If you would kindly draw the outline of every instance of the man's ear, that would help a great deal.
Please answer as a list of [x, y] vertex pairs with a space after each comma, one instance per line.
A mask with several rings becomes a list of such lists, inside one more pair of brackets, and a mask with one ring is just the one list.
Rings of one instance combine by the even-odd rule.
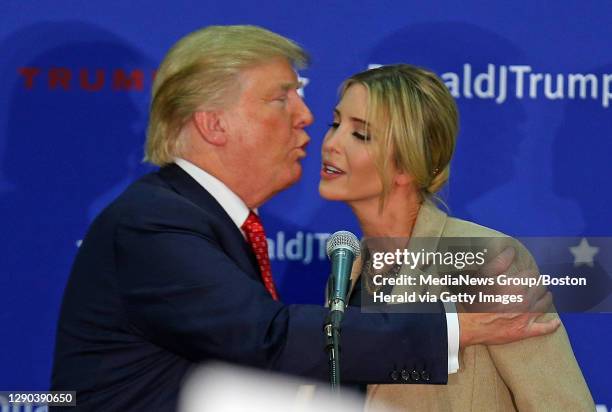
[[215, 111], [196, 111], [193, 115], [193, 122], [200, 136], [208, 143], [217, 146], [224, 146], [227, 140], [226, 130], [219, 112]]

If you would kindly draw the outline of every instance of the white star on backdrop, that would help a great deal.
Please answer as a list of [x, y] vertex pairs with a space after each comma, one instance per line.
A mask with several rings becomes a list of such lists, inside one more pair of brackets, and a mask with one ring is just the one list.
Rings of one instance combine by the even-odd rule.
[[593, 268], [594, 262], [594, 257], [599, 251], [599, 247], [590, 246], [586, 238], [582, 238], [578, 246], [569, 247], [570, 251], [574, 257], [574, 266], [587, 265]]

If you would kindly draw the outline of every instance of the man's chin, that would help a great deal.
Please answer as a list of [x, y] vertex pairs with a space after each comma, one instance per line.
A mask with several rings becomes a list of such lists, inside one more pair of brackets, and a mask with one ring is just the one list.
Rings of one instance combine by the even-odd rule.
[[302, 168], [299, 164], [293, 168], [290, 173], [287, 177], [282, 183], [280, 186], [279, 190], [277, 192], [287, 189], [292, 186], [299, 182], [300, 179], [302, 175]]
[[302, 167], [300, 163], [296, 163], [296, 164], [292, 170], [292, 172], [288, 186], [291, 186], [295, 184], [301, 179], [302, 175]]

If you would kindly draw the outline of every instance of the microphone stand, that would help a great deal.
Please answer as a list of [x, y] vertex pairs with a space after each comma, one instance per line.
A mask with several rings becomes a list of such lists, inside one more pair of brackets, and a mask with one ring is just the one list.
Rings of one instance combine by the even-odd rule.
[[329, 376], [332, 393], [339, 395], [340, 391], [340, 339], [341, 331], [340, 324], [344, 314], [344, 302], [340, 299], [334, 299], [331, 305], [331, 309], [326, 319], [324, 329], [326, 340], [326, 349], [328, 353]]

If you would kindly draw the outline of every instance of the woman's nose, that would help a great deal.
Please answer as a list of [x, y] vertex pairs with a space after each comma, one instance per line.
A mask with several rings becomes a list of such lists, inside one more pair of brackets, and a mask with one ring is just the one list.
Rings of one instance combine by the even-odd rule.
[[322, 148], [323, 153], [330, 153], [334, 152], [339, 153], [340, 151], [341, 140], [339, 135], [336, 133], [337, 129], [330, 128], [327, 132], [325, 136], [323, 141]]

